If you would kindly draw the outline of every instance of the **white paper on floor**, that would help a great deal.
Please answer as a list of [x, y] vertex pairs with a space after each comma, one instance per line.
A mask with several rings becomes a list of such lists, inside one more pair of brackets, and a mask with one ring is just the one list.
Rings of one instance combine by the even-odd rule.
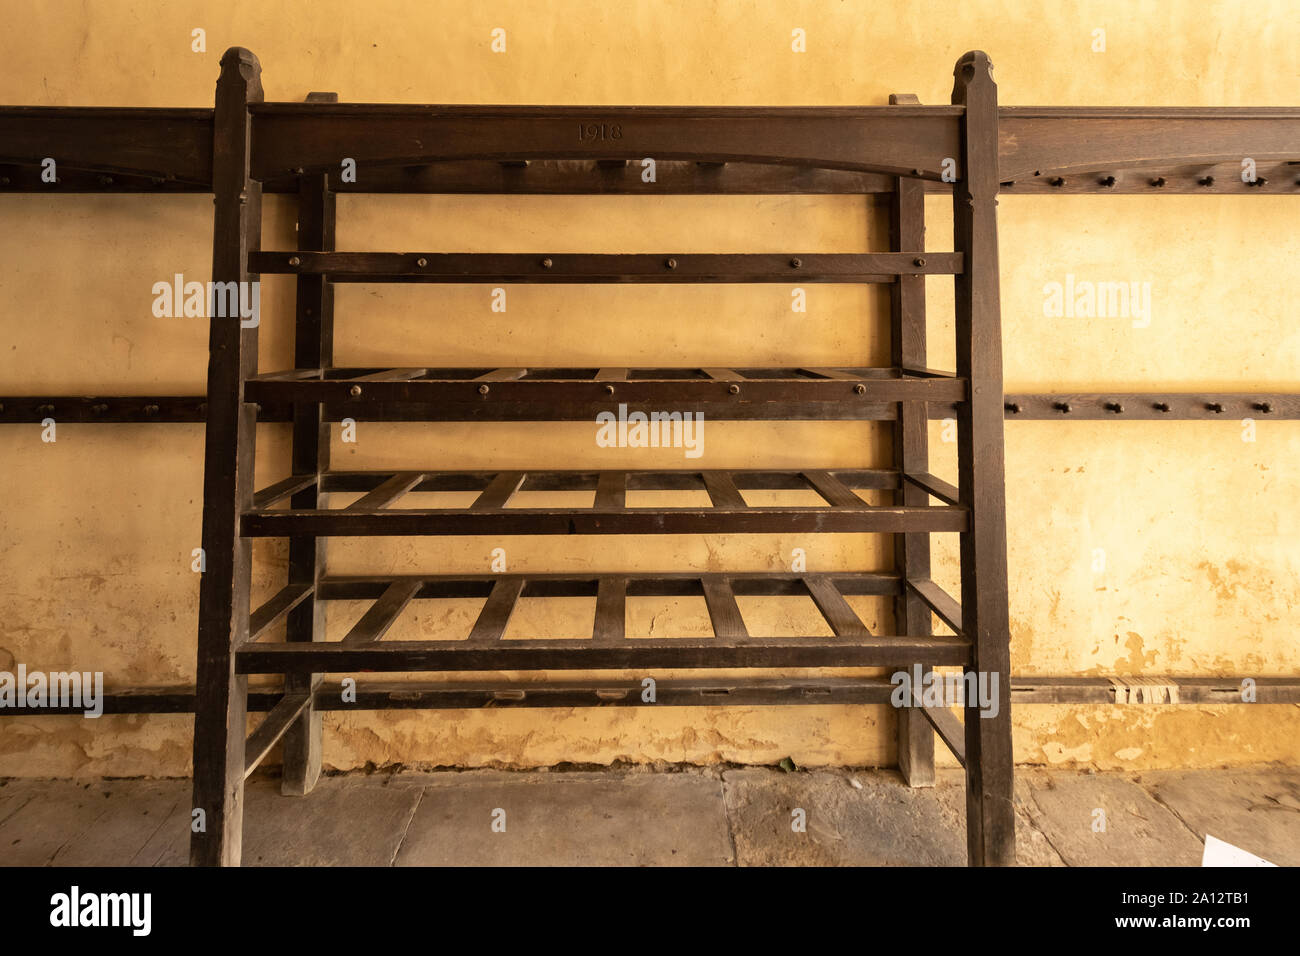
[[1277, 865], [1219, 839], [1207, 833], [1202, 863], [1202, 867], [1276, 867]]

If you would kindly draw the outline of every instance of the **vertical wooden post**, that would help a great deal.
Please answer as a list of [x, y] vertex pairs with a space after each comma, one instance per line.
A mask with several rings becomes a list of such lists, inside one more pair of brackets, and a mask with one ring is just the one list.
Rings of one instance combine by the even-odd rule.
[[[891, 291], [891, 362], [896, 367], [926, 368], [926, 311], [924, 275], [899, 276]], [[928, 533], [894, 534], [895, 568], [903, 579], [903, 588], [895, 603], [896, 633], [909, 636], [928, 636], [931, 632], [931, 615], [928, 607], [906, 585], [906, 581], [930, 577], [930, 545]], [[901, 477], [904, 473], [928, 473], [928, 409], [924, 402], [900, 402], [899, 417], [893, 429], [893, 460], [900, 473], [898, 504], [910, 507], [926, 507], [929, 495]], [[915, 707], [898, 707], [898, 759], [900, 771], [910, 787], [929, 787], [935, 784], [934, 735], [931, 725]], [[924, 253], [924, 190], [921, 180], [909, 177], [896, 178], [890, 213], [891, 250]], [[919, 105], [919, 100], [914, 94], [891, 94], [890, 105]], [[898, 666], [908, 670], [912, 662], [902, 661]]]
[[[242, 402], [243, 383], [257, 368], [257, 326], [244, 328], [239, 315], [221, 316], [213, 309], [210, 326], [202, 538], [206, 567], [201, 579], [197, 663], [197, 697], [194, 730], [194, 809], [203, 811], [204, 830], [191, 832], [192, 865], [239, 865], [241, 844], [247, 680], [235, 673], [234, 651], [249, 633], [250, 542], [239, 534], [240, 513], [251, 506], [256, 422], [256, 407]], [[248, 255], [260, 246], [261, 186], [250, 178], [251, 120], [247, 105], [262, 100], [259, 62], [249, 50], [233, 47], [224, 54], [216, 92], [213, 137], [214, 234], [212, 280], [217, 283], [236, 283], [244, 301], [249, 299]]]
[[[333, 362], [333, 286], [324, 275], [299, 275], [296, 283], [295, 368], [325, 368]], [[287, 642], [307, 642], [324, 639], [324, 602], [317, 600], [314, 593], [324, 566], [326, 539], [312, 536], [290, 538], [289, 582], [311, 585], [313, 592], [288, 615], [286, 637]], [[281, 792], [286, 795], [304, 796], [314, 788], [321, 770], [322, 727], [321, 713], [311, 703], [284, 734]], [[327, 174], [315, 173], [299, 177], [298, 249], [305, 251], [335, 251], [335, 200]], [[294, 405], [293, 416], [292, 475], [321, 474], [328, 470], [330, 454], [329, 426], [318, 403]], [[322, 680], [319, 674], [285, 676], [285, 693], [314, 693]], [[291, 508], [314, 509], [320, 506], [318, 485], [292, 496]], [[337, 102], [337, 93], [311, 93], [307, 102]]]
[[966, 107], [961, 122], [959, 180], [954, 186], [954, 249], [964, 254], [964, 269], [955, 279], [957, 375], [969, 380], [970, 398], [958, 406], [959, 493], [961, 503], [969, 510], [970, 528], [960, 540], [962, 624], [974, 650], [973, 670], [997, 681], [996, 716], [983, 716], [978, 702], [968, 693], [965, 711], [968, 855], [970, 865], [1011, 865], [1015, 863], [1012, 746], [1010, 712], [1009, 624], [1005, 529], [1003, 403], [998, 250], [996, 210], [999, 185], [997, 92], [987, 54], [977, 51], [965, 54], [956, 65], [952, 103]]

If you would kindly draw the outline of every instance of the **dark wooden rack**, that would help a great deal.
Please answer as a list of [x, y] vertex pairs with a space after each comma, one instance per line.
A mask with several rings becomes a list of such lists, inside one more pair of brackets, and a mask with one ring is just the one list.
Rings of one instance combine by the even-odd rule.
[[[246, 50], [223, 57], [214, 121], [214, 281], [243, 282], [258, 274], [294, 274], [298, 295], [294, 369], [258, 374], [256, 330], [214, 318], [207, 395], [204, 542], [208, 565], [202, 578], [195, 733], [195, 807], [205, 811], [209, 826], [192, 838], [193, 863], [239, 862], [242, 781], [274, 744], [284, 741], [284, 789], [310, 791], [320, 770], [319, 689], [324, 673], [630, 669], [645, 677], [656, 668], [953, 667], [999, 674], [999, 713], [985, 719], [971, 700], [964, 728], [947, 709], [902, 708], [903, 765], [916, 784], [933, 774], [933, 728], [967, 768], [969, 860], [976, 865], [1014, 863], [1002, 437], [1003, 416], [996, 224], [998, 109], [987, 57], [973, 52], [958, 64], [952, 107], [907, 103], [859, 109], [516, 108], [261, 103], [258, 64]], [[892, 363], [884, 368], [442, 368], [335, 368], [332, 361], [332, 284], [346, 282], [866, 282], [890, 284], [894, 301]], [[695, 166], [701, 193], [730, 162], [780, 167], [764, 188], [782, 191], [811, 168], [882, 177], [894, 182], [892, 249], [866, 254], [582, 254], [354, 253], [335, 250], [333, 172], [343, 156], [355, 158], [361, 180], [377, 169], [401, 192], [401, 168], [472, 162], [509, 177], [532, 162], [583, 161], [609, 173], [646, 154]], [[705, 411], [715, 419], [891, 419], [897, 436], [894, 468], [858, 471], [334, 472], [329, 467], [327, 423], [337, 414], [396, 420], [590, 420], [616, 403], [647, 410]], [[732, 533], [782, 531], [892, 533], [898, 571], [845, 574], [648, 574], [329, 577], [322, 566], [321, 539], [347, 535]], [[709, 637], [632, 638], [625, 632], [626, 601], [644, 595], [704, 597], [714, 633]], [[383, 641], [411, 600], [482, 598], [482, 610], [465, 640]], [[761, 637], [749, 634], [737, 597], [800, 594], [811, 599], [834, 636]], [[520, 599], [574, 596], [596, 599], [591, 633], [506, 640], [506, 627]], [[925, 367], [924, 277], [953, 275], [957, 310], [957, 369], [950, 373]], [[294, 438], [290, 474], [259, 491], [251, 483], [258, 406], [292, 409]], [[298, 250], [259, 249], [261, 185], [287, 174], [301, 181]], [[675, 689], [679, 700], [818, 702], [866, 685], [771, 682]], [[946, 159], [965, 171], [954, 190], [954, 252], [929, 252], [923, 244], [924, 181], [939, 181]], [[259, 608], [250, 607], [250, 540], [263, 535], [290, 539], [287, 585]], [[956, 409], [960, 482], [954, 487], [929, 474], [925, 445], [930, 404]], [[928, 534], [958, 532], [963, 562], [960, 603], [929, 578]], [[247, 675], [283, 674], [284, 693], [246, 739]], [[897, 607], [895, 635], [872, 634], [846, 598], [863, 593], [891, 597]], [[340, 641], [324, 641], [322, 604], [338, 599], [371, 601], [370, 608]], [[590, 490], [590, 508], [511, 508], [511, 497], [525, 490]], [[704, 491], [709, 507], [627, 507], [628, 490]], [[746, 502], [746, 489], [805, 489], [822, 501], [814, 507], [760, 507]], [[452, 490], [475, 493], [463, 508], [403, 509], [404, 494]], [[555, 690], [591, 704], [628, 696], [615, 688]], [[362, 496], [344, 508], [323, 508], [321, 494], [347, 490]], [[548, 693], [523, 683], [492, 690], [493, 698]], [[619, 131], [616, 139], [574, 135], [592, 124]], [[371, 692], [371, 706], [389, 706], [401, 692]], [[283, 643], [259, 641], [280, 621], [287, 625]], [[892, 504], [868, 504], [858, 489], [887, 494]], [[938, 615], [954, 636], [934, 634], [930, 615]], [[599, 172], [584, 191], [601, 192]], [[432, 706], [444, 698], [415, 691]]]
[[[107, 713], [195, 712], [195, 806], [206, 810], [208, 829], [193, 838], [194, 863], [239, 862], [243, 778], [282, 740], [285, 792], [307, 793], [320, 771], [320, 713], [340, 709], [641, 705], [637, 681], [358, 682], [357, 703], [345, 705], [322, 673], [348, 671], [954, 665], [1008, 675], [1001, 421], [1006, 420], [1300, 418], [1300, 395], [1270, 393], [1002, 394], [994, 200], [1001, 193], [1300, 195], [1300, 109], [1109, 109], [999, 107], [986, 56], [970, 53], [959, 62], [952, 106], [923, 106], [902, 95], [883, 108], [454, 107], [338, 104], [333, 94], [313, 94], [306, 103], [262, 103], [257, 59], [237, 48], [223, 57], [215, 110], [0, 107], [0, 192], [201, 192], [215, 195], [214, 280], [242, 282], [263, 272], [297, 276], [295, 368], [258, 375], [255, 331], [214, 319], [207, 396], [0, 396], [0, 421], [208, 423], [198, 687], [123, 689], [107, 695]], [[891, 286], [893, 353], [889, 368], [565, 369], [333, 368], [332, 284], [345, 282], [878, 282]], [[877, 194], [891, 197], [892, 249], [875, 254], [683, 255], [348, 253], [333, 249], [336, 193], [646, 194], [634, 159], [657, 157], [657, 194]], [[336, 472], [329, 469], [327, 424], [339, 420], [583, 420], [614, 402], [649, 409], [687, 406], [715, 419], [880, 420], [896, 423], [893, 468], [855, 471], [507, 472]], [[335, 535], [751, 532], [785, 530], [890, 532], [896, 541], [893, 571], [825, 574], [652, 574], [336, 577], [325, 574], [318, 538]], [[1106, 678], [1006, 678], [997, 720], [914, 707], [900, 711], [899, 765], [914, 786], [932, 782], [935, 732], [968, 772], [968, 854], [973, 865], [1014, 862], [1009, 702], [1115, 701]], [[884, 703], [893, 689], [886, 678], [702, 679], [660, 681], [659, 704]], [[715, 630], [713, 639], [629, 640], [622, 624], [628, 596], [703, 595]], [[486, 603], [467, 641], [379, 642], [411, 600], [481, 597]], [[517, 600], [545, 596], [596, 597], [594, 630], [540, 641], [500, 639]], [[808, 595], [836, 637], [756, 638], [747, 633], [736, 596]], [[926, 369], [924, 276], [955, 276], [959, 364], [954, 374]], [[259, 491], [251, 485], [253, 435], [257, 421], [293, 422], [293, 464], [283, 480]], [[259, 609], [249, 607], [250, 540], [260, 535], [290, 538], [287, 586]], [[299, 250], [260, 250], [261, 193], [298, 195]], [[929, 474], [925, 421], [958, 419], [960, 479], [956, 488]], [[960, 532], [963, 576], [960, 603], [929, 580], [929, 533]], [[955, 251], [925, 252], [923, 197], [953, 194]], [[343, 642], [323, 642], [322, 605], [331, 599], [375, 602]], [[871, 635], [844, 597], [864, 594], [894, 598], [896, 635]], [[627, 509], [627, 490], [703, 490], [710, 507]], [[590, 490], [591, 508], [508, 508], [516, 490]], [[1240, 678], [1176, 679], [1184, 701], [1238, 701]], [[402, 494], [434, 489], [478, 493], [465, 509], [395, 508]], [[825, 507], [750, 507], [746, 489], [811, 489]], [[1259, 702], [1300, 702], [1300, 679], [1259, 678]], [[623, 139], [582, 142], [573, 131], [582, 123], [618, 125]], [[282, 692], [247, 691], [247, 674], [284, 674]], [[344, 490], [364, 495], [353, 507], [324, 509], [319, 495]], [[342, 183], [332, 174], [343, 155], [358, 159], [358, 182]], [[59, 156], [58, 182], [40, 182], [40, 159]], [[1258, 162], [1258, 181], [1241, 183], [1238, 162], [1248, 154]], [[893, 497], [893, 505], [869, 505], [854, 492], [863, 488]], [[257, 640], [287, 621], [285, 644]], [[943, 163], [957, 158], [958, 182], [943, 182]], [[268, 715], [246, 739], [246, 712]], [[933, 635], [933, 614], [958, 636]]]

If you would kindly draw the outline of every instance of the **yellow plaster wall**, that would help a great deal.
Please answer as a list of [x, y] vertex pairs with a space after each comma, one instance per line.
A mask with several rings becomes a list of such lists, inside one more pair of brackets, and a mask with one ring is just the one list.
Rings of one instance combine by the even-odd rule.
[[[260, 55], [268, 100], [299, 100], [312, 90], [336, 90], [344, 101], [578, 104], [880, 105], [895, 90], [946, 103], [955, 59], [970, 48], [991, 54], [1002, 103], [1034, 105], [1294, 105], [1300, 62], [1297, 2], [1222, 3], [508, 2], [41, 2], [9, 0], [0, 11], [0, 103], [43, 105], [210, 106], [221, 51], [237, 43]], [[1300, 423], [1260, 423], [1250, 443], [1238, 423], [1032, 423], [1007, 426], [1008, 524], [1013, 670], [1021, 674], [1280, 674], [1300, 671], [1293, 626], [1300, 597], [1300, 473]], [[1000, 204], [1007, 390], [1294, 387], [1300, 365], [1300, 278], [1295, 200], [1210, 197], [1005, 197]], [[110, 685], [192, 681], [198, 583], [189, 554], [199, 543], [203, 441], [197, 425], [67, 425], [49, 445], [36, 425], [0, 426], [0, 668], [103, 670]], [[807, 314], [791, 314], [785, 287], [512, 286], [506, 315], [492, 313], [480, 286], [353, 286], [338, 289], [338, 363], [409, 363], [416, 354], [447, 364], [867, 364], [887, 359], [887, 304], [879, 289], [812, 285]], [[207, 333], [202, 320], [154, 318], [150, 286], [179, 272], [203, 282], [210, 266], [210, 197], [22, 196], [0, 201], [0, 380], [5, 394], [201, 392]], [[881, 707], [359, 713], [326, 717], [326, 764], [536, 765], [631, 760], [892, 764], [893, 714]], [[882, 210], [851, 197], [342, 197], [338, 248], [498, 251], [865, 251], [884, 247]], [[782, 569], [800, 546], [815, 570], [888, 566], [888, 542], [867, 536], [740, 536], [332, 541], [331, 568], [340, 571], [483, 571], [492, 547], [505, 547], [511, 570]], [[1026, 705], [1014, 717], [1018, 761], [1134, 769], [1300, 760], [1300, 707], [1184, 707], [1159, 709]], [[357, 444], [333, 444], [339, 467], [684, 467], [680, 451], [598, 450], [589, 424], [359, 425]], [[188, 717], [0, 719], [0, 775], [131, 775], [188, 773]], [[888, 453], [888, 432], [873, 423], [709, 423], [701, 467], [870, 467]], [[1152, 283], [1152, 322], [1044, 317], [1043, 285], [1075, 278]], [[263, 287], [262, 368], [288, 366], [292, 286], [269, 277]], [[631, 606], [633, 632], [709, 633], [702, 600]], [[779, 633], [816, 626], [808, 601], [742, 607], [754, 632]], [[932, 365], [952, 367], [951, 283], [930, 283]], [[435, 627], [467, 631], [477, 608], [411, 609], [394, 637]], [[286, 428], [262, 427], [257, 472], [263, 484], [285, 473]], [[580, 622], [594, 610], [581, 600], [549, 614], [525, 607], [511, 634]], [[268, 198], [263, 245], [286, 249], [293, 240], [293, 205]], [[286, 553], [277, 542], [258, 542], [255, 599], [276, 589]], [[952, 248], [946, 203], [929, 201], [929, 249]], [[931, 434], [935, 472], [952, 479], [956, 455], [937, 422]], [[955, 588], [955, 540], [941, 535], [936, 577]], [[883, 601], [855, 602], [872, 628], [890, 625]], [[331, 607], [330, 632], [347, 629], [362, 607]], [[492, 28], [507, 29], [507, 52], [489, 52]], [[790, 51], [791, 29], [807, 31], [807, 53]], [[206, 29], [206, 52], [191, 52], [192, 29]], [[1106, 53], [1091, 53], [1094, 28], [1106, 30]]]

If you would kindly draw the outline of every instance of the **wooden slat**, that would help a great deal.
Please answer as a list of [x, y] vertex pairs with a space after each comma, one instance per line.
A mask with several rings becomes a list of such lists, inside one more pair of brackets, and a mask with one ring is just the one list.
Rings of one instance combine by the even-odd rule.
[[626, 508], [626, 486], [627, 476], [626, 472], [616, 471], [607, 471], [600, 474], [594, 501], [594, 510], [621, 510]]
[[502, 637], [513, 613], [526, 582], [525, 577], [513, 575], [500, 578], [493, 587], [472, 629], [468, 639], [472, 642], [483, 643], [499, 641]]
[[725, 579], [714, 577], [707, 577], [702, 579], [703, 590], [715, 637], [721, 640], [747, 640], [749, 636], [729, 581]]
[[930, 495], [950, 505], [958, 505], [960, 497], [957, 487], [939, 478], [928, 472], [917, 474], [905, 473], [904, 478]]
[[268, 507], [287, 497], [314, 486], [317, 480], [315, 474], [309, 475], [292, 475], [256, 493], [253, 498], [253, 506], [254, 510]]
[[599, 382], [617, 382], [626, 381], [628, 377], [629, 368], [601, 368], [597, 374], [595, 380]]
[[836, 587], [832, 579], [821, 575], [809, 575], [804, 577], [804, 582], [812, 599], [837, 636], [849, 638], [860, 638], [869, 637], [870, 633], [864, 623]]
[[384, 593], [366, 612], [344, 637], [342, 643], [349, 645], [367, 644], [379, 642], [391, 627], [421, 587], [421, 581], [407, 579], [392, 582]]
[[704, 368], [700, 370], [709, 378], [716, 381], [746, 381], [745, 377], [733, 369], [727, 368]]
[[593, 634], [593, 638], [596, 642], [607, 643], [619, 642], [625, 638], [626, 620], [626, 594], [628, 581], [626, 577], [612, 576], [601, 578], [598, 585], [598, 592]]
[[957, 633], [962, 635], [962, 610], [957, 601], [931, 579], [908, 579], [908, 585], [940, 619]]
[[469, 510], [473, 512], [494, 511], [504, 509], [510, 498], [519, 488], [526, 476], [525, 472], [514, 471], [498, 473], [471, 505]]
[[836, 477], [825, 471], [804, 471], [803, 475], [816, 491], [833, 507], [862, 507], [867, 503]]
[[498, 368], [477, 377], [472, 380], [479, 382], [496, 382], [513, 381], [521, 379], [527, 375], [529, 370], [526, 368], [519, 368]]
[[814, 368], [810, 367], [801, 369], [798, 371], [805, 371], [822, 378], [845, 381], [856, 381], [861, 379], [860, 375], [854, 374], [841, 369], [825, 368]]
[[375, 511], [388, 507], [420, 483], [424, 476], [422, 472], [401, 472], [394, 475], [378, 487], [342, 510], [349, 513]]
[[313, 585], [301, 582], [295, 582], [285, 586], [251, 615], [247, 641], [255, 641], [266, 631], [301, 603], [307, 597], [312, 594]]
[[714, 508], [732, 510], [739, 510], [749, 508], [730, 474], [726, 472], [702, 472], [702, 477]]
[[312, 701], [312, 695], [307, 693], [285, 694], [275, 706], [264, 718], [257, 728], [246, 740], [243, 756], [244, 762], [243, 779], [247, 778], [281, 738], [288, 729], [307, 708]]
[[405, 367], [388, 369], [339, 380], [351, 382], [396, 381], [417, 379], [427, 374], [429, 370], [427, 367]]

